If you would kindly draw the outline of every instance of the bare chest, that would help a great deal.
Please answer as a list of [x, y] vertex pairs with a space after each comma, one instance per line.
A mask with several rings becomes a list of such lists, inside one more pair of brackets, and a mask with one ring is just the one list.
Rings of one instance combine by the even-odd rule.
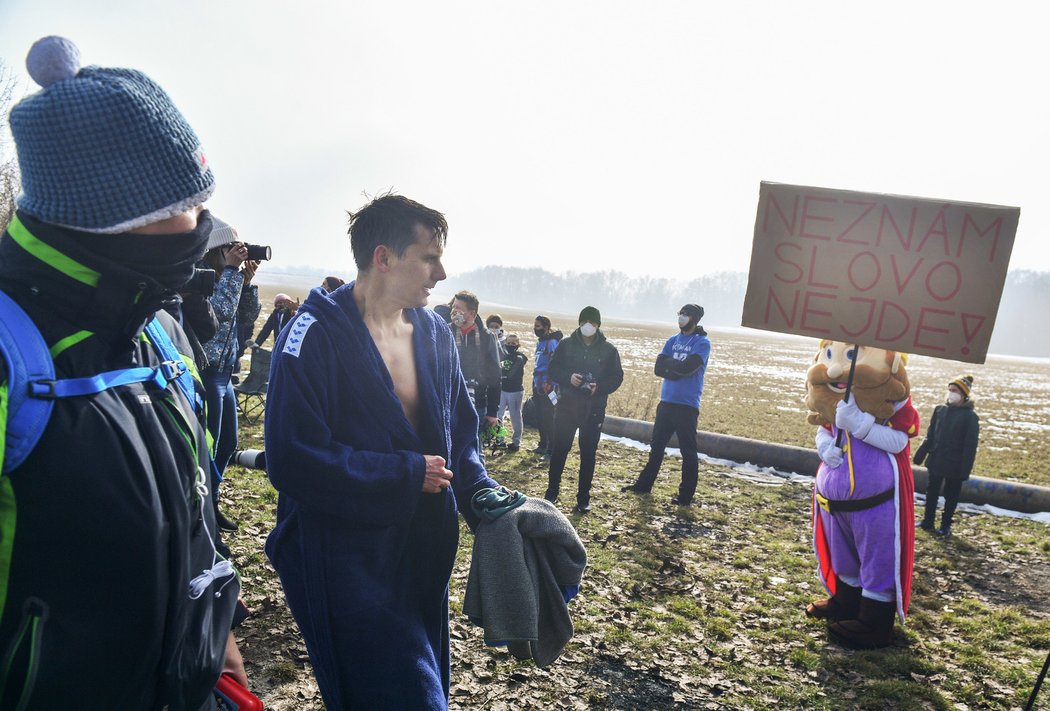
[[376, 345], [392, 379], [395, 392], [410, 423], [417, 429], [419, 412], [419, 391], [414, 353], [412, 349], [411, 334], [407, 337], [376, 339]]

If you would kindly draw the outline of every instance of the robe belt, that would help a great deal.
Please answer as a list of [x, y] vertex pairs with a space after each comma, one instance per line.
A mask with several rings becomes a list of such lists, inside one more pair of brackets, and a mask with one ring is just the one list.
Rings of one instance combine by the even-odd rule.
[[860, 499], [831, 500], [816, 492], [816, 500], [819, 506], [828, 513], [855, 512], [872, 508], [894, 498], [895, 489], [892, 487], [876, 495]]

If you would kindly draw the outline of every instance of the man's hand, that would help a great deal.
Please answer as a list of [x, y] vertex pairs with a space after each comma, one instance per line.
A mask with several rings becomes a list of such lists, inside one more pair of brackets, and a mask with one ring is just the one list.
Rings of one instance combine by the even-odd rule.
[[237, 645], [236, 640], [232, 631], [230, 631], [227, 641], [223, 673], [228, 673], [232, 675], [237, 682], [248, 689], [248, 679], [246, 673], [242, 656]]
[[249, 339], [245, 342], [245, 347], [250, 349], [254, 349], [260, 347], [256, 344], [254, 340], [250, 339]]
[[425, 476], [422, 488], [422, 492], [432, 494], [441, 492], [451, 486], [451, 480], [453, 477], [453, 473], [445, 467], [445, 459], [439, 456], [433, 455], [424, 455], [426, 465]]
[[597, 385], [596, 386], [596, 382], [592, 382], [587, 385], [587, 388], [592, 396], [595, 394]]
[[573, 373], [570, 378], [570, 382], [573, 387], [580, 387], [583, 381], [583, 375], [578, 373]]
[[484, 422], [485, 426], [490, 427], [498, 427], [500, 421], [496, 417], [490, 416], [484, 416]]

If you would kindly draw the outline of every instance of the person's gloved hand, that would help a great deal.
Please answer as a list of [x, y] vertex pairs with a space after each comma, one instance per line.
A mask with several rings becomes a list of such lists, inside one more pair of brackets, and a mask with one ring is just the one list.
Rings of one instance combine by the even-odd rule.
[[258, 347], [258, 345], [252, 339], [248, 339], [245, 344], [245, 347], [250, 349], [254, 349]]
[[837, 404], [836, 411], [835, 423], [840, 429], [844, 429], [860, 439], [866, 437], [875, 421], [874, 416], [859, 409], [852, 398], [849, 402], [841, 401]]
[[843, 450], [839, 447], [835, 445], [834, 440], [829, 439], [828, 441], [821, 443], [817, 445], [819, 455], [821, 459], [828, 468], [834, 469], [840, 466], [843, 460]]

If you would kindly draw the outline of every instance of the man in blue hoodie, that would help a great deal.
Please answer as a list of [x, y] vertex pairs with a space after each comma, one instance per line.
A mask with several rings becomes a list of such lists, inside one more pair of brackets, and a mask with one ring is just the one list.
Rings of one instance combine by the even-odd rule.
[[706, 332], [698, 323], [704, 314], [704, 308], [696, 304], [686, 304], [678, 312], [679, 333], [669, 338], [656, 361], [654, 374], [664, 379], [652, 434], [650, 454], [647, 463], [634, 484], [625, 486], [621, 490], [639, 493], [651, 492], [665, 455], [665, 448], [673, 434], [677, 435], [682, 458], [682, 478], [678, 495], [672, 498], [672, 503], [688, 507], [692, 502], [698, 482], [698, 454], [696, 444], [696, 431], [705, 375], [711, 352], [711, 344]]
[[432, 288], [446, 276], [441, 261], [448, 227], [443, 214], [401, 196], [387, 193], [350, 216], [351, 247], [359, 270], [356, 281], [329, 294], [315, 288], [275, 344], [265, 423], [268, 473], [279, 494], [277, 524], [266, 544], [267, 553], [280, 576], [287, 600], [305, 639], [325, 703], [331, 709], [446, 709], [449, 689], [448, 585], [457, 549], [460, 511], [472, 528], [479, 522], [469, 503], [478, 489], [499, 486], [486, 473], [478, 453], [478, 416], [470, 398], [451, 331], [442, 318], [425, 307]]

